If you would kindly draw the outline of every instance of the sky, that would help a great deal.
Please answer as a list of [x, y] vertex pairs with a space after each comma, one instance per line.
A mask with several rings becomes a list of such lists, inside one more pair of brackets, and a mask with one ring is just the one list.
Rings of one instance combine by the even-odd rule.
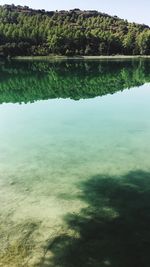
[[10, 4], [14, 3], [16, 5], [26, 5], [32, 8], [38, 9], [53, 10], [67, 10], [75, 8], [79, 8], [82, 10], [96, 10], [112, 15], [116, 15], [121, 18], [129, 20], [131, 22], [143, 23], [149, 25], [150, 27], [150, 0], [41, 0], [0, 0], [0, 5], [6, 4]]

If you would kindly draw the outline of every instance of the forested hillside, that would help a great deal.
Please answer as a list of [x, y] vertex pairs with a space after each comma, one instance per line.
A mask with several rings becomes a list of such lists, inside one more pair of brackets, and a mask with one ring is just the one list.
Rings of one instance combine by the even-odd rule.
[[0, 56], [33, 55], [45, 55], [54, 54], [70, 56], [75, 55], [113, 55], [117, 54], [134, 55], [140, 54], [143, 55], [150, 55], [150, 28], [146, 25], [142, 25], [134, 23], [130, 23], [126, 20], [121, 19], [116, 16], [110, 16], [106, 14], [95, 11], [82, 11], [78, 9], [67, 11], [51, 11], [47, 12], [44, 10], [33, 10], [26, 6], [26, 7], [10, 5], [0, 6]]

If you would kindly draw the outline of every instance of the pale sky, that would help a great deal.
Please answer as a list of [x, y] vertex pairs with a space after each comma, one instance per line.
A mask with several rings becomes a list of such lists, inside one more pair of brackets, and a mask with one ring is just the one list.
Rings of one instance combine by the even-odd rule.
[[132, 21], [146, 24], [150, 26], [150, 0], [96, 0], [41, 0], [0, 0], [0, 5], [6, 4], [10, 4], [14, 3], [16, 5], [26, 5], [32, 8], [38, 9], [53, 10], [60, 10], [64, 9], [67, 10], [75, 8], [79, 8], [82, 10], [92, 9], [107, 13], [111, 15], [117, 15], [117, 16], [122, 18], [127, 19], [132, 22]]

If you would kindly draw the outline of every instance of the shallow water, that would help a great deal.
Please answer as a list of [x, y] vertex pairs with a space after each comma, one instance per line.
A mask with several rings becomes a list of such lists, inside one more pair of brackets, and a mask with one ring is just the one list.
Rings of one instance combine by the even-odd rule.
[[0, 266], [57, 266], [76, 267], [81, 266], [102, 267], [106, 266], [119, 267], [127, 267], [149, 266], [150, 208], [150, 118], [150, 86], [149, 61], [83, 62], [70, 61], [64, 62], [14, 62], [1, 62], [0, 93], [0, 164], [0, 216], [1, 220], [0, 231]]

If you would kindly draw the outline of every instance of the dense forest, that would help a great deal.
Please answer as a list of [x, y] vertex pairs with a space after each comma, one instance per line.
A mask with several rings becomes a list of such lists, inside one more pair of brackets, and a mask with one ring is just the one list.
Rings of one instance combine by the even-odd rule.
[[150, 30], [149, 26], [134, 23], [130, 23], [126, 20], [121, 19], [116, 16], [112, 16], [96, 11], [82, 11], [78, 9], [67, 11], [56, 11], [34, 10], [26, 6], [17, 6], [13, 5], [8, 5], [0, 6], [0, 55], [3, 56], [40, 55], [48, 55], [53, 54], [70, 56], [79, 55], [114, 55], [118, 54], [131, 55], [150, 55]]
[[149, 60], [133, 61], [93, 61], [70, 61], [65, 61], [5, 61], [0, 63], [0, 103], [25, 103], [56, 98], [70, 98], [76, 100], [116, 93], [117, 91], [138, 86], [150, 81], [150, 72], [149, 74], [150, 64]]

